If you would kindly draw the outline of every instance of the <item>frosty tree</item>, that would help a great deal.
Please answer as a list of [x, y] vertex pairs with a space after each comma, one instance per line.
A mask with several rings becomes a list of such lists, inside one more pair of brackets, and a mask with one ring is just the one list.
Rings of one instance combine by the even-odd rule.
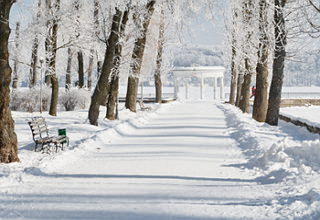
[[285, 25], [284, 8], [287, 2], [286, 0], [275, 0], [275, 6], [274, 19], [275, 31], [274, 29], [275, 37], [275, 44], [273, 66], [273, 73], [271, 85], [269, 95], [269, 102], [267, 114], [266, 122], [271, 125], [278, 125], [279, 112], [280, 108], [282, 87], [283, 81], [284, 64], [286, 55], [287, 33]]
[[265, 122], [266, 118], [267, 111], [268, 105], [268, 92], [269, 84], [268, 80], [269, 72], [269, 55], [271, 40], [269, 35], [270, 31], [270, 22], [269, 18], [270, 12], [269, 13], [270, 4], [268, 4], [266, 0], [260, 0], [259, 3], [259, 43], [258, 60], [256, 70], [256, 89], [254, 101], [253, 112], [253, 118], [260, 122]]
[[0, 64], [0, 123], [0, 163], [7, 163], [19, 161], [18, 154], [17, 143], [17, 139], [16, 135], [14, 131], [14, 122], [11, 115], [10, 104], [10, 89], [11, 75], [12, 71], [9, 65], [8, 41], [10, 33], [9, 20], [9, 16], [11, 8], [15, 1], [16, 0], [0, 0]]

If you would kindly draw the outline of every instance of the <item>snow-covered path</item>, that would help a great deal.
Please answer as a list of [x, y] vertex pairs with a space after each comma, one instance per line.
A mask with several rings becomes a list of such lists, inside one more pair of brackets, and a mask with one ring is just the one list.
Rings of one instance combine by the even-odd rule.
[[91, 150], [76, 159], [58, 166], [50, 164], [46, 169], [35, 169], [27, 170], [22, 184], [10, 187], [6, 193], [1, 193], [0, 213], [3, 218], [12, 219], [101, 219], [116, 220], [133, 219], [137, 220], [170, 219], [192, 220], [205, 219], [273, 219], [277, 216], [271, 206], [275, 191], [271, 186], [260, 184], [255, 177], [235, 166], [246, 161], [235, 141], [230, 137], [224, 112], [215, 105], [207, 102], [173, 104], [163, 109], [146, 123], [130, 127], [118, 128], [119, 136], [111, 141], [103, 137], [103, 132], [92, 140]]

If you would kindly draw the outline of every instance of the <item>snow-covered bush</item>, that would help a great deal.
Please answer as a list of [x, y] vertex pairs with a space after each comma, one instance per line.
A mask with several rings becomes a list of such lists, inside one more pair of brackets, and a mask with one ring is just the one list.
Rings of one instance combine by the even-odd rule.
[[[30, 112], [39, 111], [40, 107], [40, 89], [38, 88], [34, 89], [22, 88], [21, 89], [17, 89], [12, 91], [11, 96], [11, 109], [15, 111], [25, 111]], [[49, 88], [46, 88], [42, 89], [42, 110], [46, 112], [49, 108], [50, 101], [51, 97], [51, 92]]]
[[[40, 89], [38, 88], [33, 89], [25, 88], [18, 88], [20, 89], [13, 90], [11, 94], [11, 110], [16, 111], [35, 112], [40, 110]], [[90, 103], [90, 92], [84, 89], [73, 89], [67, 92], [61, 89], [59, 93], [59, 108], [68, 111], [72, 111], [76, 109], [85, 109]], [[51, 97], [51, 88], [42, 88], [42, 111], [48, 111], [50, 103]]]
[[60, 105], [62, 105], [66, 111], [72, 111], [76, 109], [85, 109], [88, 105], [90, 102], [90, 92], [84, 89], [75, 89], [68, 91], [64, 92], [60, 95], [60, 99], [59, 101]]

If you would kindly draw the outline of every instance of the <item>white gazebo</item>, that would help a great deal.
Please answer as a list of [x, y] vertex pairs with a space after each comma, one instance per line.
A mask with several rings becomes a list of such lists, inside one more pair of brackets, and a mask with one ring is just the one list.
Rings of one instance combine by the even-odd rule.
[[[218, 66], [199, 66], [197, 67], [178, 67], [173, 70], [174, 77], [175, 83], [174, 91], [175, 95], [175, 98], [178, 98], [179, 85], [180, 79], [185, 78], [197, 77], [200, 81], [200, 98], [203, 99], [204, 97], [204, 79], [210, 78], [213, 79], [213, 92], [214, 96], [213, 96], [215, 100], [218, 99], [217, 92], [218, 82], [219, 80], [220, 92], [220, 99], [224, 99], [224, 73], [226, 69], [224, 67]], [[186, 90], [186, 99], [188, 99], [188, 88], [189, 86], [187, 82], [185, 86]]]

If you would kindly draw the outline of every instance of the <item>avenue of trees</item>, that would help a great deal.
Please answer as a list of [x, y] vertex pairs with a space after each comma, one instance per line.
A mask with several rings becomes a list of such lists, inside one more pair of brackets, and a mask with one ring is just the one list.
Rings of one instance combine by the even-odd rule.
[[[49, 114], [56, 117], [60, 90], [63, 86], [68, 93], [72, 87], [76, 72], [76, 85], [79, 90], [85, 88], [93, 91], [88, 114], [89, 123], [97, 126], [101, 105], [106, 107], [105, 117], [111, 120], [117, 119], [117, 103], [119, 91], [119, 80], [122, 70], [126, 70], [128, 78], [125, 107], [131, 111], [136, 112], [138, 86], [144, 62], [152, 60], [145, 56], [152, 19], [156, 17], [157, 29], [154, 33], [157, 42], [150, 45], [155, 52], [154, 75], [156, 102], [161, 103], [162, 83], [167, 33], [170, 28], [177, 32], [184, 22], [197, 13], [202, 13], [215, 7], [218, 0], [113, 0], [109, 1], [95, 0], [33, 0], [31, 23], [22, 31], [23, 21], [16, 23], [13, 39], [14, 43], [8, 48], [10, 33], [10, 9], [17, 0], [0, 0], [0, 142], [0, 163], [19, 162], [16, 136], [10, 108], [10, 86], [13, 90], [18, 87], [19, 77], [18, 70], [23, 66], [28, 72], [28, 85], [31, 90], [36, 88], [42, 80], [41, 76], [43, 72], [45, 85], [51, 92]], [[239, 106], [244, 113], [249, 111], [250, 88], [252, 83], [252, 76], [256, 74], [256, 94], [254, 102], [253, 117], [259, 121], [277, 126], [288, 35], [286, 23], [288, 15], [298, 26], [291, 28], [296, 35], [301, 32], [317, 38], [320, 30], [319, 15], [319, 5], [313, 0], [300, 0], [290, 3], [285, 0], [230, 0], [232, 14], [228, 19], [232, 20], [230, 35], [232, 51], [231, 69], [232, 73], [230, 103]], [[302, 17], [308, 25], [301, 29]], [[268, 79], [272, 72], [272, 79], [270, 89]], [[61, 85], [61, 77], [62, 75], [65, 84]]]
[[[18, 68], [28, 69], [28, 85], [31, 91], [41, 84], [43, 72], [45, 87], [51, 90], [50, 106], [48, 110], [50, 115], [57, 116], [57, 111], [59, 96], [59, 90], [63, 86], [67, 93], [73, 86], [74, 76], [73, 72], [77, 72], [76, 86], [80, 89], [85, 88], [89, 90], [93, 89], [88, 116], [90, 124], [97, 125], [101, 106], [105, 106], [107, 111], [105, 117], [111, 120], [117, 119], [116, 105], [119, 91], [119, 75], [124, 68], [128, 73], [128, 80], [125, 107], [131, 111], [136, 113], [136, 106], [138, 87], [143, 64], [148, 59], [144, 58], [151, 19], [156, 16], [158, 29], [155, 35], [157, 40], [152, 51], [156, 51], [154, 64], [155, 68], [154, 73], [156, 102], [161, 104], [163, 61], [163, 53], [165, 49], [167, 28], [168, 24], [180, 26], [182, 21], [187, 19], [189, 15], [199, 10], [199, 6], [212, 6], [212, 1], [202, 0], [195, 2], [191, 0], [176, 1], [172, 0], [117, 0], [109, 1], [95, 0], [91, 1], [83, 0], [34, 0], [32, 8], [32, 22], [22, 31], [23, 21], [16, 24], [13, 38], [15, 43], [8, 48], [10, 29], [10, 10], [13, 4], [23, 4], [23, 1], [7, 0], [0, 0], [0, 17], [1, 21], [0, 28], [0, 68], [0, 97], [1, 101], [0, 108], [0, 163], [7, 163], [19, 161], [17, 153], [17, 140], [10, 108], [10, 86], [14, 90], [19, 87], [20, 76]], [[65, 84], [61, 86], [61, 75]], [[13, 64], [13, 71], [9, 66]], [[9, 48], [11, 52], [9, 59]], [[64, 76], [60, 74], [65, 71]], [[184, 5], [188, 5], [187, 10]]]
[[[301, 43], [308, 37], [317, 38], [319, 33], [319, 4], [312, 0], [299, 0], [295, 1], [281, 0], [243, 0], [232, 2], [232, 22], [230, 30], [230, 40], [232, 48], [231, 53], [231, 81], [229, 102], [234, 105], [238, 106], [243, 112], [249, 113], [250, 109], [250, 103], [251, 85], [254, 84], [256, 88], [253, 106], [253, 118], [260, 122], [265, 122], [271, 125], [278, 125], [279, 112], [281, 101], [281, 95], [284, 76], [285, 61], [288, 56], [287, 47], [288, 42], [293, 42], [294, 48], [300, 48], [307, 45]], [[256, 82], [251, 82], [255, 74]]]

